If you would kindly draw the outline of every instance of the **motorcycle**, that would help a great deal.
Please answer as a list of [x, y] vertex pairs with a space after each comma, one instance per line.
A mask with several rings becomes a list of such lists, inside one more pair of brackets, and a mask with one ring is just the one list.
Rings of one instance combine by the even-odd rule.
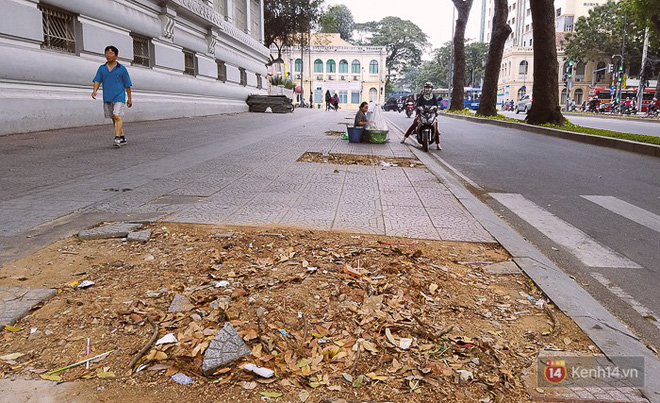
[[649, 106], [647, 109], [647, 116], [650, 117], [656, 117], [660, 116], [660, 108], [659, 108], [655, 106]]
[[407, 118], [410, 118], [412, 116], [414, 108], [414, 104], [412, 101], [408, 101], [405, 108], [406, 110], [406, 114]]
[[418, 117], [418, 121], [416, 137], [417, 141], [422, 147], [425, 152], [428, 152], [429, 144], [435, 142], [436, 135], [435, 130], [435, 123], [437, 118], [438, 110], [437, 106], [421, 106], [417, 108], [419, 113]]

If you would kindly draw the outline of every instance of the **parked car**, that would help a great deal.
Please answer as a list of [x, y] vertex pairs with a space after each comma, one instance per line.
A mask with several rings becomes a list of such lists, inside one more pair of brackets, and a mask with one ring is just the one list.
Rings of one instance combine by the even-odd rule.
[[520, 113], [521, 112], [527, 113], [531, 107], [532, 103], [532, 100], [530, 95], [524, 95], [518, 102], [516, 108], [516, 114]]
[[400, 111], [397, 99], [392, 97], [393, 98], [389, 98], [383, 106], [383, 110], [388, 111]]

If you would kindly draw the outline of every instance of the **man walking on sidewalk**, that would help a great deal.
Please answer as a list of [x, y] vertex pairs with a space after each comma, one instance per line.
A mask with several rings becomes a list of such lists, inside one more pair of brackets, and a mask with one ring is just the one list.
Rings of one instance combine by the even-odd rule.
[[115, 132], [114, 146], [119, 147], [126, 144], [126, 140], [123, 131], [123, 124], [122, 117], [126, 106], [131, 107], [132, 105], [131, 88], [132, 84], [127, 70], [124, 66], [117, 62], [118, 50], [115, 46], [107, 46], [105, 49], [105, 55], [107, 62], [99, 67], [93, 80], [94, 86], [91, 98], [95, 99], [100, 85], [103, 84], [103, 104], [105, 117], [113, 120]]

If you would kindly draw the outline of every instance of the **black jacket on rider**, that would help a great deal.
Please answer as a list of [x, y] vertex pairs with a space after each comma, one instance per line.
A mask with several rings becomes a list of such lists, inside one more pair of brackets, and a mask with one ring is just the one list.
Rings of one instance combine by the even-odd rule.
[[434, 94], [429, 100], [425, 99], [423, 95], [422, 95], [418, 97], [416, 106], [418, 107], [431, 106], [439, 106], [439, 103], [437, 98]]

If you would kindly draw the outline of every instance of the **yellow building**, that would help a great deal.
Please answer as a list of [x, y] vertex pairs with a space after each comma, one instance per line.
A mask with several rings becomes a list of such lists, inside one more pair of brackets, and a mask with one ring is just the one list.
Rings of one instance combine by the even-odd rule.
[[[310, 46], [304, 46], [302, 50], [300, 46], [289, 47], [282, 50], [283, 63], [274, 64], [272, 74], [289, 78], [296, 83], [296, 103], [300, 102], [300, 96], [304, 96], [305, 104], [309, 103], [311, 94], [314, 105], [323, 107], [325, 91], [339, 95], [340, 107], [344, 109], [357, 109], [362, 101], [383, 103], [386, 78], [386, 48], [378, 46], [355, 46], [341, 39], [339, 34], [331, 33], [313, 33], [310, 37]], [[277, 49], [273, 47], [270, 52], [277, 58]]]

